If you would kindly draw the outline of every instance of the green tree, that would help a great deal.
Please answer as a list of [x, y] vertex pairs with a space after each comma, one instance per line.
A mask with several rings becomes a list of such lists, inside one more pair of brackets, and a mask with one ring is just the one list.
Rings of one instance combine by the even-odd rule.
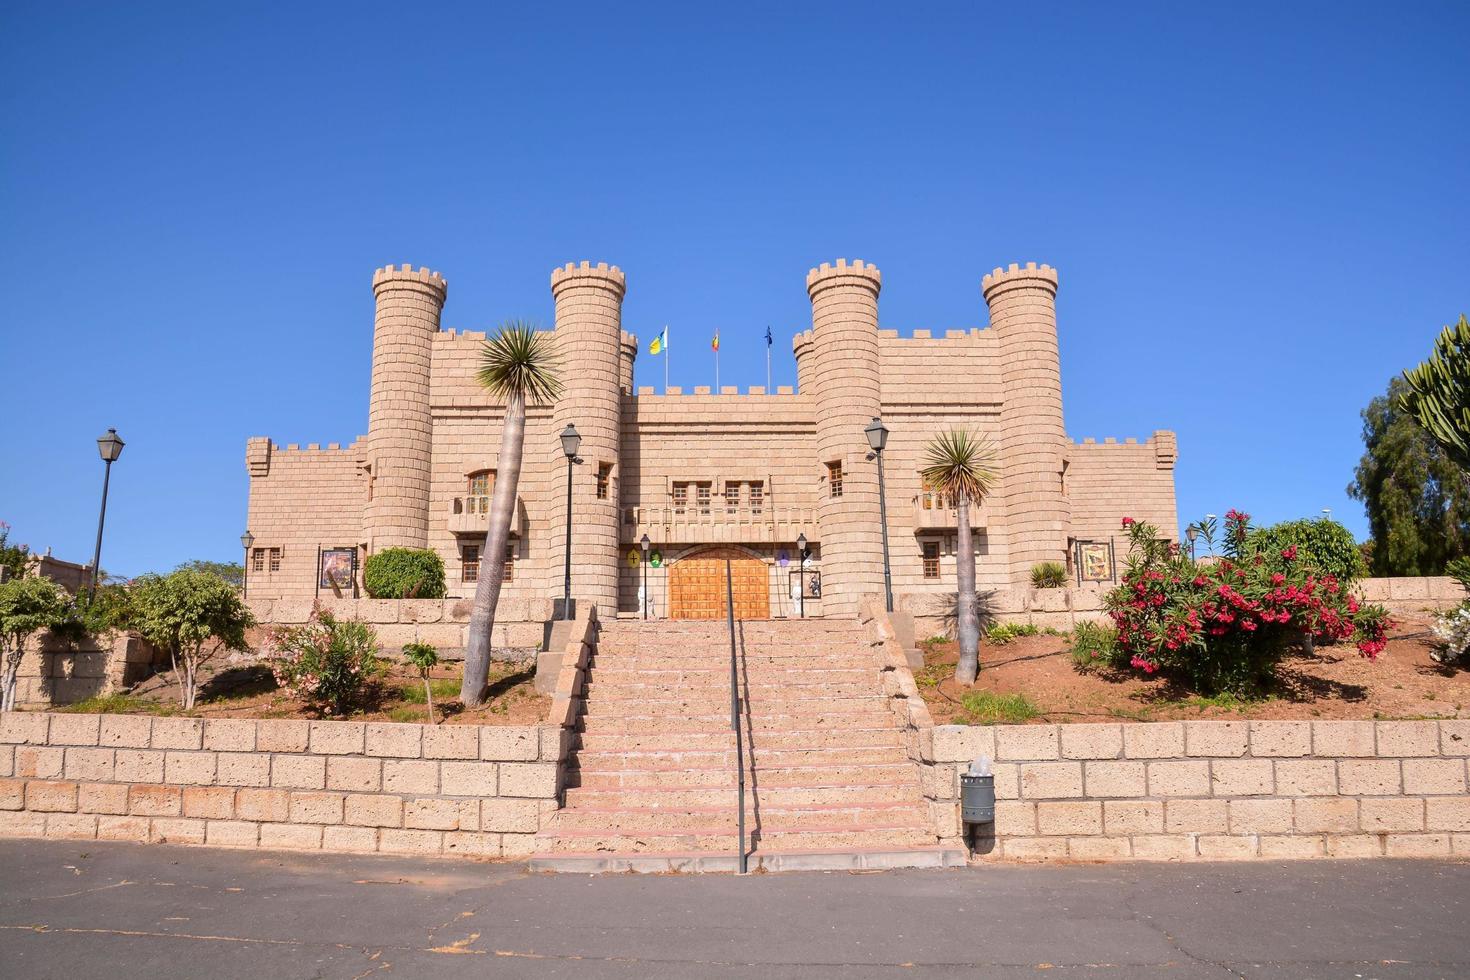
[[467, 708], [482, 704], [488, 684], [494, 619], [504, 575], [503, 561], [513, 517], [522, 461], [527, 403], [553, 403], [562, 391], [551, 335], [538, 331], [533, 324], [520, 320], [506, 322], [483, 346], [477, 380], [492, 396], [505, 402], [505, 413], [481, 570], [471, 610], [460, 698]]
[[1429, 359], [1403, 375], [1408, 387], [1399, 398], [1402, 406], [1439, 444], [1445, 452], [1461, 469], [1470, 470], [1470, 322], [1462, 313], [1456, 325], [1446, 327], [1437, 339], [1434, 352]]
[[920, 474], [928, 486], [953, 500], [957, 513], [957, 633], [959, 656], [956, 671], [956, 681], [966, 684], [973, 683], [979, 673], [979, 613], [976, 586], [976, 570], [969, 511], [970, 503], [979, 504], [992, 488], [995, 478], [994, 469], [995, 451], [990, 443], [964, 430], [952, 429], [933, 438], [925, 448], [925, 465]]
[[245, 630], [254, 624], [254, 619], [234, 587], [218, 576], [191, 569], [183, 569], [164, 576], [149, 574], [135, 579], [132, 589], [132, 627], [151, 643], [169, 652], [180, 690], [181, 703], [185, 710], [192, 710], [196, 702], [198, 669], [222, 650], [246, 650]]
[[412, 642], [403, 647], [404, 657], [418, 672], [425, 686], [426, 704], [430, 724], [436, 723], [432, 698], [431, 670], [438, 664], [439, 660], [436, 649], [430, 644], [422, 642]]
[[71, 611], [71, 599], [63, 589], [49, 579], [31, 576], [0, 583], [0, 653], [3, 657], [3, 674], [0, 678], [0, 711], [11, 711], [15, 708], [17, 678], [26, 642], [35, 634], [62, 625]]
[[175, 570], [192, 570], [214, 575], [220, 578], [235, 587], [239, 587], [243, 584], [244, 573], [243, 564], [235, 562], [222, 562], [207, 560], [197, 559], [184, 562], [178, 565]]
[[0, 567], [6, 570], [4, 578], [17, 579], [24, 575], [29, 561], [29, 549], [25, 544], [13, 545], [9, 544], [10, 526], [7, 522], [0, 521]]
[[1409, 383], [1396, 376], [1385, 394], [1375, 398], [1362, 413], [1365, 450], [1356, 470], [1355, 479], [1347, 488], [1348, 495], [1364, 503], [1372, 537], [1370, 569], [1372, 575], [1440, 575], [1451, 559], [1470, 554], [1470, 476], [1401, 405]]

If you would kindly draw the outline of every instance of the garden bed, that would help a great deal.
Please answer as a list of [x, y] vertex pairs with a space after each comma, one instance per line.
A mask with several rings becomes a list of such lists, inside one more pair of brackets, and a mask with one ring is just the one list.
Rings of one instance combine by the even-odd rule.
[[1082, 673], [1073, 666], [1068, 635], [1020, 636], [1001, 646], [982, 638], [980, 676], [973, 686], [957, 685], [953, 678], [957, 649], [953, 641], [923, 643], [925, 666], [914, 674], [936, 724], [1006, 724], [1117, 721], [1151, 722], [1190, 719], [1403, 719], [1470, 717], [1470, 672], [1441, 665], [1430, 658], [1432, 612], [1399, 613], [1387, 647], [1375, 662], [1362, 657], [1352, 643], [1317, 647], [1314, 653], [1290, 656], [1278, 667], [1278, 682], [1266, 697], [1256, 700], [1198, 696], [1174, 678], [1105, 670]]
[[[171, 672], [159, 673], [137, 684], [125, 693], [96, 697], [50, 711], [69, 712], [256, 719], [314, 719], [322, 717], [279, 689], [267, 665], [244, 662], [201, 669], [199, 698], [194, 710], [186, 712], [180, 706], [178, 685]], [[467, 712], [459, 702], [460, 665], [448, 663], [430, 671], [436, 721], [442, 724], [504, 725], [533, 725], [545, 722], [552, 700], [534, 691], [534, 665], [493, 664], [488, 699], [483, 706]], [[370, 683], [360, 706], [344, 720], [424, 723], [429, 721], [423, 682], [416, 670], [404, 664], [388, 661], [385, 674]]]

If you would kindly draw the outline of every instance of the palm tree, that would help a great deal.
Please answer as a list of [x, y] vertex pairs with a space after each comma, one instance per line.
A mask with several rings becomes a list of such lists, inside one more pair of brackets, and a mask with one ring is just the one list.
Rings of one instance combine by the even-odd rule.
[[505, 403], [505, 415], [485, 544], [468, 629], [467, 646], [460, 697], [466, 708], [480, 705], [487, 690], [494, 618], [504, 576], [504, 555], [513, 518], [523, 452], [527, 403], [552, 403], [562, 392], [551, 334], [538, 331], [533, 323], [512, 319], [483, 345], [477, 380], [491, 395]]
[[991, 443], [964, 430], [953, 429], [935, 436], [925, 448], [925, 467], [920, 473], [927, 486], [951, 499], [957, 511], [957, 637], [960, 649], [955, 679], [962, 684], [974, 683], [979, 671], [978, 647], [979, 637], [975, 562], [968, 506], [972, 501], [978, 504], [990, 491], [994, 482], [995, 450]]

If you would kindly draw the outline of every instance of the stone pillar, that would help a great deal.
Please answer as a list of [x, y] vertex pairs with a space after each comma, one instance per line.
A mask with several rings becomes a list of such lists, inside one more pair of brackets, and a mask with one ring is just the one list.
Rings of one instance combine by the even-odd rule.
[[432, 427], [430, 408], [430, 368], [434, 335], [438, 332], [448, 284], [439, 273], [404, 265], [399, 268], [387, 267], [376, 271], [372, 280], [376, 304], [368, 434], [371, 496], [365, 507], [365, 537], [373, 551], [391, 547], [427, 548], [428, 544]]
[[[824, 612], [855, 616], [863, 595], [883, 593], [882, 547], [876, 462], [865, 459], [870, 450], [863, 430], [881, 410], [878, 340], [878, 299], [882, 277], [877, 267], [839, 259], [835, 266], [824, 264], [808, 273], [807, 286], [813, 309], [811, 348], [800, 360], [812, 363], [801, 374], [804, 385], [809, 377], [815, 405], [817, 455], [815, 475], [820, 479], [819, 517]], [[833, 497], [828, 479], [829, 463], [842, 464], [842, 496]]]
[[1030, 263], [1023, 268], [1013, 263], [1008, 270], [996, 269], [982, 279], [982, 291], [990, 312], [991, 328], [996, 331], [1004, 392], [998, 434], [1001, 479], [999, 489], [1008, 543], [1010, 581], [1028, 583], [1032, 567], [1043, 561], [1064, 561], [1071, 508], [1063, 492], [1062, 473], [1067, 444], [1063, 421], [1055, 301], [1058, 279], [1052, 267]]
[[[595, 604], [602, 617], [612, 618], [617, 610], [620, 528], [615, 486], [619, 477], [621, 396], [624, 374], [621, 305], [625, 292], [625, 276], [615, 265], [582, 263], [554, 270], [550, 279], [555, 305], [555, 339], [564, 392], [554, 408], [552, 444], [541, 449], [552, 456], [549, 534], [551, 596], [558, 599], [563, 592], [566, 524], [566, 461], [557, 435], [572, 423], [583, 438], [578, 455], [585, 461], [572, 470], [572, 596], [577, 602], [578, 617], [586, 616], [587, 606]], [[605, 500], [597, 497], [599, 467], [608, 467], [608, 492]]]

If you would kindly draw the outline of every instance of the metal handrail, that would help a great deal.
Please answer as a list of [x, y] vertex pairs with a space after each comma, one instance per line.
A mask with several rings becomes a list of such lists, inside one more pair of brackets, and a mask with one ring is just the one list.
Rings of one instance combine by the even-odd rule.
[[744, 814], [745, 780], [743, 756], [743, 743], [740, 720], [740, 700], [737, 684], [737, 663], [733, 595], [733, 582], [731, 560], [726, 558], [727, 596], [727, 614], [730, 642], [731, 725], [734, 733], [737, 755], [737, 783], [738, 867], [741, 874], [747, 873], [747, 857], [745, 845], [745, 818]]

